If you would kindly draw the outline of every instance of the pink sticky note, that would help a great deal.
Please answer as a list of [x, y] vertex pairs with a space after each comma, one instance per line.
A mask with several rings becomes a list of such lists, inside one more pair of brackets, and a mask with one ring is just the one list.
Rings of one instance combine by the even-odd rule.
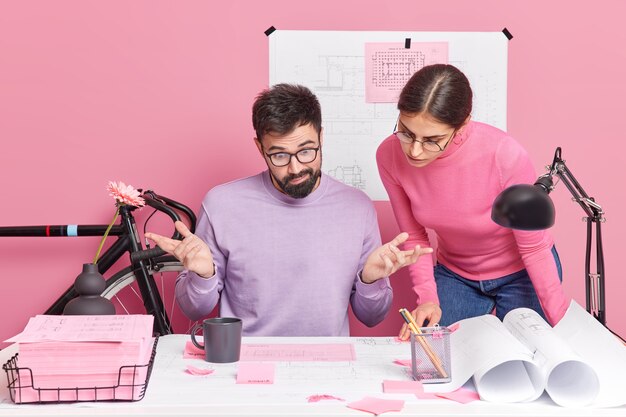
[[205, 355], [204, 351], [198, 348], [189, 340], [186, 343], [183, 355], [183, 358], [188, 359], [204, 359]]
[[455, 391], [447, 393], [437, 393], [436, 395], [439, 397], [449, 399], [463, 404], [468, 403], [474, 401], [480, 400], [479, 395], [475, 392], [466, 388], [461, 388]]
[[403, 86], [412, 74], [424, 66], [437, 63], [448, 64], [448, 42], [418, 42], [414, 40], [407, 49], [403, 43], [391, 43], [371, 42], [365, 43], [365, 101], [369, 103], [395, 103]]
[[432, 393], [420, 392], [422, 393], [416, 393], [415, 396], [419, 399], [440, 399], [442, 398], [436, 395], [438, 394]]
[[414, 394], [423, 393], [423, 386], [420, 381], [404, 380], [383, 380], [383, 393], [409, 393]]
[[193, 375], [200, 376], [204, 376], [212, 374], [214, 371], [213, 369], [199, 368], [189, 365], [188, 365], [186, 369], [186, 372]]
[[275, 363], [240, 362], [238, 368], [236, 383], [239, 384], [274, 384]]
[[300, 361], [354, 361], [356, 356], [353, 344], [245, 344], [241, 346], [240, 361]]
[[342, 398], [336, 397], [331, 395], [323, 394], [320, 394], [316, 395], [312, 395], [308, 397], [307, 396], [307, 401], [310, 402], [318, 402], [322, 400], [331, 400], [346, 401]]
[[[411, 361], [411, 359], [395, 359], [393, 362], [393, 363], [401, 366], [410, 367], [412, 366]], [[416, 360], [416, 365], [419, 365], [421, 362], [421, 360], [417, 359]]]
[[456, 323], [449, 326], [447, 326], [449, 330], [450, 333], [452, 333], [458, 329], [460, 327], [460, 323]]
[[347, 404], [347, 407], [352, 408], [357, 410], [369, 412], [376, 415], [391, 411], [401, 411], [404, 406], [404, 400], [393, 400], [381, 399], [373, 397], [365, 397], [358, 401]]

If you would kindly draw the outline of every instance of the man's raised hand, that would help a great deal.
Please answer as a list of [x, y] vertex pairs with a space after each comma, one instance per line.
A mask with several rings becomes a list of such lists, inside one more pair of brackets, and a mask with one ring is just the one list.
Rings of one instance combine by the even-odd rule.
[[366, 283], [371, 283], [391, 274], [404, 267], [415, 263], [421, 255], [432, 253], [432, 248], [421, 248], [418, 244], [414, 249], [402, 251], [398, 246], [403, 243], [408, 239], [408, 233], [404, 232], [396, 236], [393, 240], [377, 249], [370, 254], [364, 266], [362, 274], [362, 281]]
[[212, 255], [209, 248], [205, 242], [190, 231], [185, 224], [180, 221], [176, 221], [175, 226], [177, 230], [182, 236], [183, 240], [177, 240], [149, 232], [145, 234], [145, 237], [151, 240], [162, 249], [175, 257], [182, 262], [186, 269], [206, 278], [212, 277], [215, 273]]

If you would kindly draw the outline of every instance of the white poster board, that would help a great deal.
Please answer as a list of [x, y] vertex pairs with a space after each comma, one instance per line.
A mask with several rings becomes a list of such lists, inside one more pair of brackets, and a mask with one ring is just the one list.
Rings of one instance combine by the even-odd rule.
[[[418, 46], [428, 43], [447, 43], [447, 63], [457, 66], [468, 77], [474, 92], [472, 119], [488, 123], [506, 131], [507, 37], [501, 32], [384, 32], [362, 31], [302, 31], [276, 30], [269, 36], [270, 64], [270, 86], [281, 82], [307, 85], [318, 97], [322, 107], [324, 137], [322, 171], [348, 184], [363, 190], [374, 200], [388, 200], [376, 168], [375, 153], [379, 144], [392, 133], [398, 114], [395, 102], [366, 102], [366, 86], [372, 87], [374, 81], [370, 71], [366, 80], [366, 45], [396, 44], [395, 64], [384, 67], [387, 75], [397, 77], [392, 80], [395, 84], [402, 84], [400, 78], [408, 79], [415, 68], [430, 63], [428, 51]], [[409, 65], [407, 55], [399, 53], [406, 46], [406, 39], [410, 39], [411, 49], [418, 49], [411, 57], [414, 61]]]

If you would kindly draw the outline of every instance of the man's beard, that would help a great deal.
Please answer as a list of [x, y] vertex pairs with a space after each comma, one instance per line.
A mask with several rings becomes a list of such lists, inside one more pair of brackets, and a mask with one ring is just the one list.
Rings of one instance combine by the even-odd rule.
[[[307, 168], [296, 174], [292, 174], [285, 177], [281, 180], [272, 174], [272, 175], [285, 194], [298, 199], [307, 197], [314, 189], [321, 174], [321, 170], [314, 170], [311, 168]], [[305, 176], [309, 174], [309, 178], [303, 182], [296, 184], [291, 184], [290, 181]]]

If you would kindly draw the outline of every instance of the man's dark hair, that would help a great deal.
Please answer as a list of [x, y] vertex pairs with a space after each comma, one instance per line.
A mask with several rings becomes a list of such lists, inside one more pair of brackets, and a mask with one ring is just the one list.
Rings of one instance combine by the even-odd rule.
[[253, 105], [252, 119], [257, 138], [260, 142], [265, 134], [272, 133], [284, 135], [303, 125], [311, 124], [319, 135], [321, 131], [321, 108], [317, 98], [309, 88], [300, 85], [281, 83], [263, 91], [257, 96]]

